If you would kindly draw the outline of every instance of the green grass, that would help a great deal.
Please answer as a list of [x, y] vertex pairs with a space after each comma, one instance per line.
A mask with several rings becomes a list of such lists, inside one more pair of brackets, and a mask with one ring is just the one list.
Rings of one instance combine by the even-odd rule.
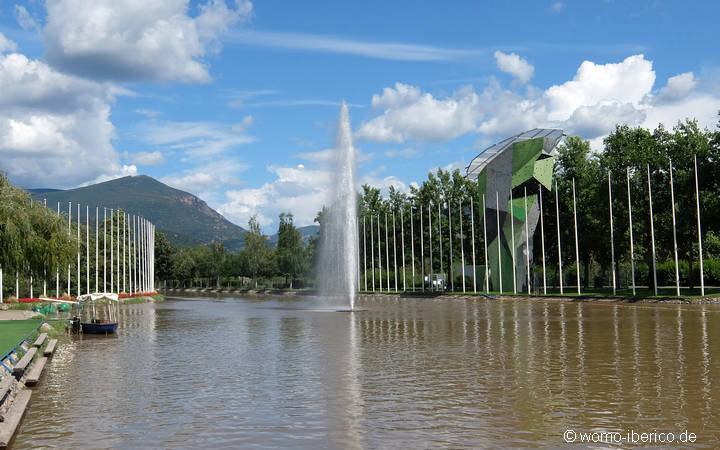
[[34, 319], [28, 320], [18, 320], [0, 321], [0, 355], [3, 355], [9, 351], [19, 343], [24, 338], [33, 332], [42, 322], [42, 320]]

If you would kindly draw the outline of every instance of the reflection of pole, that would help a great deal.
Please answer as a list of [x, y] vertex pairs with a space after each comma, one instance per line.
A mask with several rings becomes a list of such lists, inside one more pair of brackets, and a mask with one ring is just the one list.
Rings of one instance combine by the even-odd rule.
[[425, 285], [425, 277], [424, 254], [424, 244], [423, 221], [423, 208], [421, 204], [419, 208], [420, 214], [420, 230], [419, 228], [420, 236], [421, 262], [421, 277], [422, 285], [421, 290], [424, 291]]
[[673, 170], [672, 163], [671, 159], [669, 163], [670, 169], [670, 185], [672, 208], [673, 239], [674, 258], [675, 264], [676, 295], [680, 297], [679, 271], [678, 258], [678, 253], [676, 233], [676, 227], [675, 204], [674, 198], [673, 175]]
[[501, 234], [499, 216], [499, 194], [496, 190], [496, 209], [497, 231], [497, 236], [496, 236], [498, 243], [498, 269], [499, 287], [499, 291], [502, 295], [503, 288], [502, 283], [502, 276], [501, 253]]
[[611, 177], [609, 169], [608, 171], [608, 181], [609, 203], [609, 219], [610, 229], [611, 251], [611, 273], [612, 279], [613, 295], [616, 295], [616, 287], [615, 264], [614, 241], [613, 216], [612, 204], [612, 200]]
[[475, 254], [475, 242], [474, 235], [475, 237], [474, 224], [474, 215], [473, 196], [470, 197], [471, 203], [471, 233], [472, 255], [473, 279], [473, 292], [477, 292], [476, 268], [475, 261], [476, 263]]
[[370, 225], [371, 233], [371, 258], [372, 280], [372, 291], [375, 292], [375, 272], [374, 249], [374, 225], [372, 219], [372, 215], [371, 218], [371, 227]]
[[394, 208], [392, 213], [393, 225], [393, 241], [394, 261], [394, 265], [395, 291], [398, 292], [398, 278], [397, 255], [396, 231], [396, 222], [395, 211]]
[[555, 182], [556, 212], [557, 235], [558, 257], [558, 271], [560, 290], [560, 294], [563, 295], [563, 277], [562, 268], [561, 245], [561, 240], [559, 218], [559, 203], [558, 184], [556, 178]]
[[573, 177], [573, 201], [574, 223], [575, 245], [576, 260], [577, 292], [579, 296], [581, 293], [580, 282], [579, 259], [579, 249], [578, 240], [577, 221], [576, 201], [575, 186], [575, 180]]
[[461, 268], [462, 284], [463, 292], [466, 292], [465, 267], [464, 252], [464, 241], [462, 221], [462, 215], [463, 217], [462, 208], [462, 199], [459, 204], [459, 225], [460, 229], [461, 251]]
[[696, 203], [697, 213], [699, 257], [700, 272], [701, 294], [703, 296], [705, 295], [704, 278], [703, 256], [702, 243], [701, 224], [700, 213], [699, 190], [698, 179], [697, 158], [695, 154], [694, 159], [694, 167], [696, 194]]
[[530, 283], [530, 265], [529, 242], [528, 215], [527, 198], [527, 190], [525, 186], [524, 191], [524, 196], [525, 218], [525, 223], [526, 245], [526, 261], [527, 283], [527, 292], [529, 296], [531, 292]]
[[514, 230], [514, 206], [512, 202], [512, 193], [509, 200], [509, 216], [511, 228], [511, 244], [512, 252], [511, 254], [512, 258], [513, 280], [513, 293], [517, 295], [516, 264], [516, 252]]
[[367, 268], [366, 247], [367, 249], [366, 240], [366, 218], [364, 214], [363, 219], [363, 260], [364, 282], [364, 290], [367, 291]]
[[412, 280], [412, 290], [415, 291], [415, 262], [414, 243], [414, 239], [413, 216], [413, 212], [414, 204], [411, 204], [410, 214], [411, 228], [411, 258]]
[[451, 285], [451, 291], [454, 291], [454, 285], [453, 262], [453, 257], [452, 236], [452, 232], [451, 209], [451, 202], [448, 198], [447, 205], [448, 210], [449, 232], [449, 239], [450, 259], [450, 263], [449, 270], [448, 274], [450, 279]]
[[540, 217], [541, 239], [542, 260], [543, 272], [543, 294], [546, 295], [547, 294], [546, 271], [545, 247], [544, 234], [543, 208], [542, 197], [542, 191], [543, 187], [539, 182], [538, 186], [539, 190], [539, 201]]
[[487, 236], [486, 215], [485, 194], [483, 194], [482, 200], [483, 222], [483, 231], [484, 251], [485, 273], [485, 291], [489, 293], [489, 275], [487, 243]]
[[630, 175], [629, 166], [626, 169], [627, 184], [628, 200], [629, 228], [630, 243], [631, 265], [632, 283], [633, 296], [637, 295], [636, 294], [635, 270], [634, 261], [634, 253], [633, 232], [632, 217], [631, 200], [630, 179]]
[[649, 164], [647, 165], [648, 183], [649, 206], [650, 218], [651, 237], [652, 251], [652, 263], [653, 271], [654, 293], [656, 297], [658, 294], [657, 280], [656, 267], [656, 250], [655, 246], [654, 225], [652, 202], [651, 184]]

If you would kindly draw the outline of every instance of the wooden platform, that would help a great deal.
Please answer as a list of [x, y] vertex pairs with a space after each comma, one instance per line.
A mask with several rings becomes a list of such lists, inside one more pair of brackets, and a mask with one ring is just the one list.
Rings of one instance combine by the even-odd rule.
[[57, 343], [57, 339], [50, 339], [44, 351], [44, 356], [49, 357], [53, 355], [56, 348]]
[[8, 374], [8, 375], [4, 377], [0, 383], [0, 406], [3, 404], [6, 396], [13, 387], [15, 382], [16, 381], [14, 377]]
[[37, 384], [48, 359], [47, 357], [41, 357], [33, 363], [32, 367], [28, 373], [25, 380], [25, 386], [33, 386]]
[[41, 333], [38, 337], [33, 344], [33, 347], [41, 347], [43, 343], [44, 343], [47, 337], [47, 333]]
[[13, 374], [16, 376], [22, 376], [24, 373], [27, 367], [30, 363], [34, 357], [38, 349], [34, 347], [29, 349], [16, 365], [13, 369]]
[[18, 392], [10, 408], [4, 416], [4, 421], [0, 423], [0, 448], [6, 448], [12, 439], [23, 416], [29, 402], [32, 392], [29, 390], [24, 389]]

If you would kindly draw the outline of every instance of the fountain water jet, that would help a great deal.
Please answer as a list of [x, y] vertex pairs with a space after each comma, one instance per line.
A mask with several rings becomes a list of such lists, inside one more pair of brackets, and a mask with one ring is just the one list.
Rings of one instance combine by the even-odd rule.
[[336, 146], [331, 163], [331, 180], [328, 189], [330, 206], [326, 211], [320, 243], [319, 283], [321, 293], [328, 297], [348, 300], [350, 311], [354, 310], [357, 282], [358, 265], [357, 261], [358, 247], [357, 208], [357, 195], [355, 185], [355, 150], [353, 146], [349, 115], [347, 105], [343, 102], [340, 114]]

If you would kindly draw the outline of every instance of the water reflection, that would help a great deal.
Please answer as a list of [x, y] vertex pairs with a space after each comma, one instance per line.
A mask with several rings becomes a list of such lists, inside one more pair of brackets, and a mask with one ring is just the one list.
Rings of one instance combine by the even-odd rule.
[[720, 418], [713, 407], [720, 398], [720, 365], [717, 352], [720, 309], [708, 306], [648, 306], [506, 301], [362, 298], [359, 306], [368, 310], [350, 314], [303, 310], [304, 299], [226, 298], [175, 299], [162, 304], [125, 306], [117, 339], [78, 339], [58, 351], [34, 397], [15, 446], [21, 448], [44, 446], [87, 448], [104, 447], [261, 447], [354, 448], [397, 447], [407, 445], [458, 447], [560, 446], [564, 429], [611, 431], [693, 431], [702, 445], [713, 446], [720, 438]]

